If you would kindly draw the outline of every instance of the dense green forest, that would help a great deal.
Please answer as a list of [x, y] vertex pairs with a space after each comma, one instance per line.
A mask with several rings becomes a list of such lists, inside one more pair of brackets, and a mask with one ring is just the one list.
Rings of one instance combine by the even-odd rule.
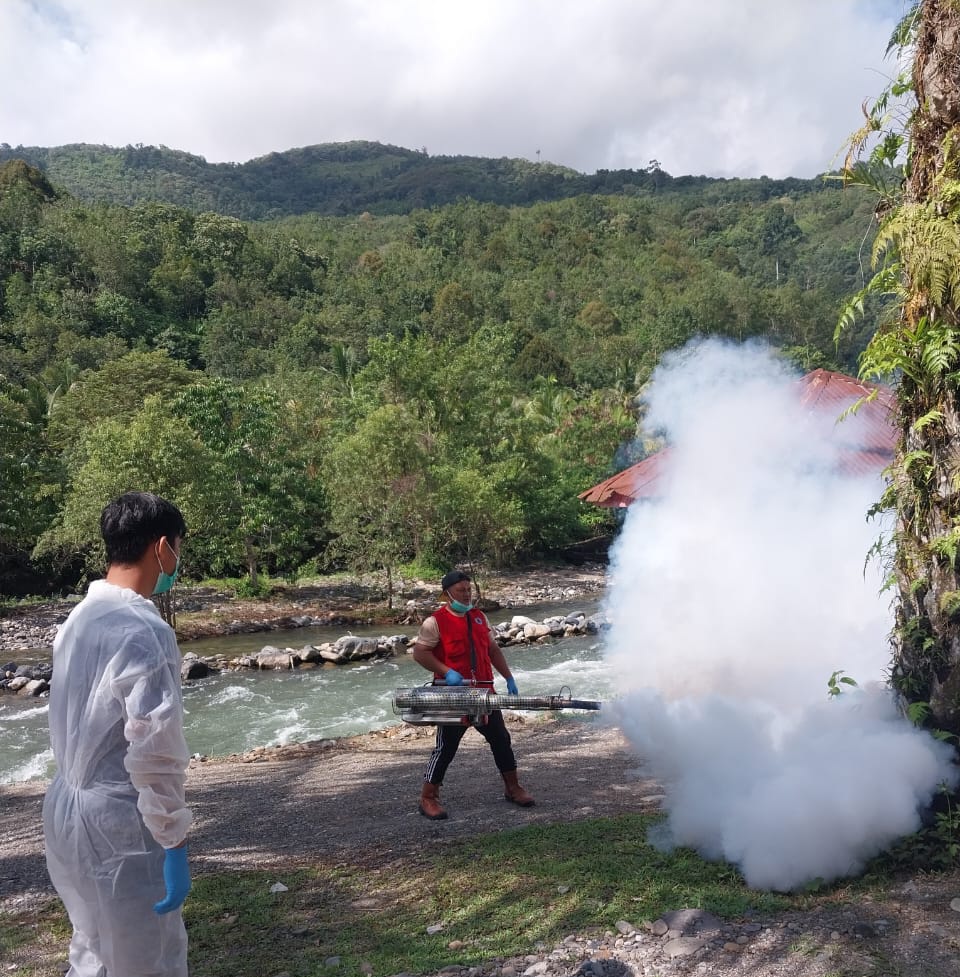
[[[441, 206], [390, 213], [387, 196], [411, 165], [376, 194], [377, 174], [390, 153], [434, 163], [428, 156], [381, 148], [374, 167], [365, 143], [355, 171], [344, 147], [344, 184], [325, 197], [333, 210], [345, 209], [362, 187], [374, 204], [347, 215], [308, 213], [299, 189], [320, 178], [307, 150], [298, 177], [294, 158], [266, 157], [272, 176], [221, 185], [224, 196], [245, 184], [242, 212], [283, 210], [286, 216], [249, 223], [218, 210], [217, 181], [197, 158], [155, 149], [160, 159], [194, 160], [203, 179], [183, 180], [187, 199], [205, 185], [215, 200], [185, 207], [164, 199], [150, 174], [125, 205], [96, 198], [105, 184], [76, 195], [60, 184], [52, 150], [31, 153], [45, 172], [19, 159], [0, 164], [0, 594], [70, 587], [100, 568], [96, 518], [105, 499], [131, 487], [150, 487], [180, 503], [191, 527], [186, 576], [282, 574], [292, 577], [339, 565], [394, 574], [405, 565], [440, 566], [467, 559], [506, 563], [536, 555], [560, 556], [611, 528], [611, 514], [580, 504], [576, 494], [635, 458], [639, 393], [663, 352], [702, 335], [768, 339], [804, 370], [823, 365], [851, 371], [876, 322], [872, 313], [835, 348], [832, 337], [841, 299], [860, 286], [874, 218], [868, 194], [824, 181], [689, 181], [647, 171], [619, 180], [617, 193], [587, 192], [502, 203], [460, 197]], [[522, 171], [502, 161], [488, 161], [489, 182], [508, 200], [522, 189]], [[126, 186], [126, 168], [117, 168], [116, 193]], [[280, 206], [288, 166], [290, 201]]]
[[671, 177], [654, 160], [645, 170], [601, 170], [591, 176], [549, 163], [535, 163], [520, 159], [494, 159], [460, 156], [429, 156], [426, 150], [417, 151], [369, 142], [312, 145], [243, 162], [211, 164], [201, 157], [163, 147], [129, 146], [122, 148], [81, 144], [49, 148], [0, 145], [0, 163], [20, 159], [43, 171], [51, 182], [82, 201], [131, 205], [162, 200], [197, 212], [210, 211], [247, 220], [271, 219], [309, 213], [340, 216], [369, 212], [376, 215], [405, 214], [415, 209], [442, 206], [465, 198], [508, 206], [553, 201], [588, 194], [644, 196], [667, 193], [698, 196], [703, 203], [743, 201], [758, 202], [821, 190], [823, 180], [724, 180], [695, 176]]

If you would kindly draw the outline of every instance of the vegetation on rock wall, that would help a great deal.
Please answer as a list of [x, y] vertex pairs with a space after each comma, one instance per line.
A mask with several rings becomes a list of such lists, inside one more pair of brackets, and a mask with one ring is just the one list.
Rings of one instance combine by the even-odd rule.
[[[877, 270], [869, 285], [852, 301], [845, 322], [874, 294], [892, 296], [896, 300], [863, 355], [862, 372], [867, 376], [896, 380], [899, 441], [888, 488], [879, 506], [893, 510], [896, 518], [891, 561], [898, 593], [893, 683], [934, 727], [960, 735], [960, 369], [960, 79], [960, 5], [954, 0], [920, 0], [905, 15], [890, 44], [900, 58], [909, 54], [909, 67], [871, 107], [864, 127], [853, 139], [848, 178], [880, 190], [880, 228], [873, 251]], [[892, 185], [875, 177], [899, 161], [904, 154], [903, 181]], [[897, 112], [903, 98], [909, 100], [906, 119]], [[870, 139], [877, 144], [866, 159], [861, 158]]]

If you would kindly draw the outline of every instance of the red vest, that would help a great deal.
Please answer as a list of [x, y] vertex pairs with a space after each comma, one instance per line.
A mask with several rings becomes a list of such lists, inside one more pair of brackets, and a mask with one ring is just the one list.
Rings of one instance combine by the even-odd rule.
[[[442, 605], [433, 615], [437, 623], [441, 642], [434, 650], [434, 655], [448, 667], [454, 669], [468, 680], [472, 679], [479, 684], [493, 688], [493, 671], [489, 656], [490, 631], [484, 614], [477, 609], [473, 609], [463, 616], [456, 614]], [[476, 667], [472, 667], [470, 639], [473, 645]], [[436, 678], [442, 681], [444, 676], [438, 674]]]

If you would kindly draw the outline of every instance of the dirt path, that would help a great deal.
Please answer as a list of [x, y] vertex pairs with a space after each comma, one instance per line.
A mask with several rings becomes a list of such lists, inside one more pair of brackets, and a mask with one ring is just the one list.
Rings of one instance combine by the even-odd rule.
[[[195, 821], [191, 832], [191, 859], [198, 873], [279, 865], [324, 853], [379, 857], [385, 849], [405, 855], [434, 842], [541, 822], [553, 822], [655, 809], [660, 798], [656, 783], [634, 775], [637, 762], [625, 749], [620, 733], [593, 721], [535, 721], [509, 723], [524, 783], [538, 799], [537, 806], [524, 810], [503, 801], [501, 782], [482, 737], [467, 735], [442, 792], [452, 817], [446, 822], [429, 822], [416, 811], [423, 768], [432, 745], [433, 729], [401, 726], [355, 738], [258, 751], [237, 758], [191, 762], [187, 790]], [[4, 787], [0, 823], [0, 906], [51, 892], [43, 861], [39, 814], [46, 782], [33, 781]]]

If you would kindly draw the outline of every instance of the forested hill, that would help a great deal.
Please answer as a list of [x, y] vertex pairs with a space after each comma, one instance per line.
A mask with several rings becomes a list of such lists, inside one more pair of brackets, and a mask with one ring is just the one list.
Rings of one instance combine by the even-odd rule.
[[[663, 173], [634, 174], [648, 189], [508, 205], [468, 199], [400, 214], [295, 214], [248, 221], [211, 210], [218, 203], [90, 202], [66, 191], [62, 175], [17, 160], [0, 163], [0, 613], [3, 594], [50, 591], [101, 570], [98, 519], [105, 498], [148, 484], [179, 503], [190, 527], [188, 579], [244, 574], [254, 589], [262, 572], [303, 580], [325, 567], [422, 576], [451, 565], [565, 555], [612, 532], [615, 514], [581, 505], [577, 494], [656, 445], [644, 425], [643, 388], [663, 355], [698, 337], [765, 340], [803, 371], [826, 365], [851, 372], [882, 311], [875, 301], [837, 343], [833, 331], [842, 299], [862, 286], [876, 201], [861, 188], [842, 189], [833, 182], [709, 181], [685, 191]], [[339, 165], [371, 189], [385, 183], [387, 149], [366, 146], [367, 162]], [[398, 150], [396, 186], [417, 170]], [[281, 186], [279, 156], [268, 169]]]
[[51, 183], [83, 201], [131, 205], [158, 200], [198, 212], [212, 212], [250, 220], [314, 213], [328, 215], [408, 213], [416, 209], [442, 206], [464, 198], [503, 205], [525, 205], [591, 194], [645, 196], [655, 194], [721, 196], [725, 201], [760, 201], [821, 190], [824, 181], [795, 179], [721, 180], [698, 176], [672, 176], [654, 165], [644, 170], [601, 170], [590, 176], [546, 162], [536, 163], [521, 159], [442, 156], [371, 142], [349, 142], [318, 145], [275, 153], [243, 163], [209, 163], [201, 157], [163, 147], [131, 146], [120, 148], [82, 144], [49, 148], [0, 145], [0, 163], [19, 158], [42, 170]]

